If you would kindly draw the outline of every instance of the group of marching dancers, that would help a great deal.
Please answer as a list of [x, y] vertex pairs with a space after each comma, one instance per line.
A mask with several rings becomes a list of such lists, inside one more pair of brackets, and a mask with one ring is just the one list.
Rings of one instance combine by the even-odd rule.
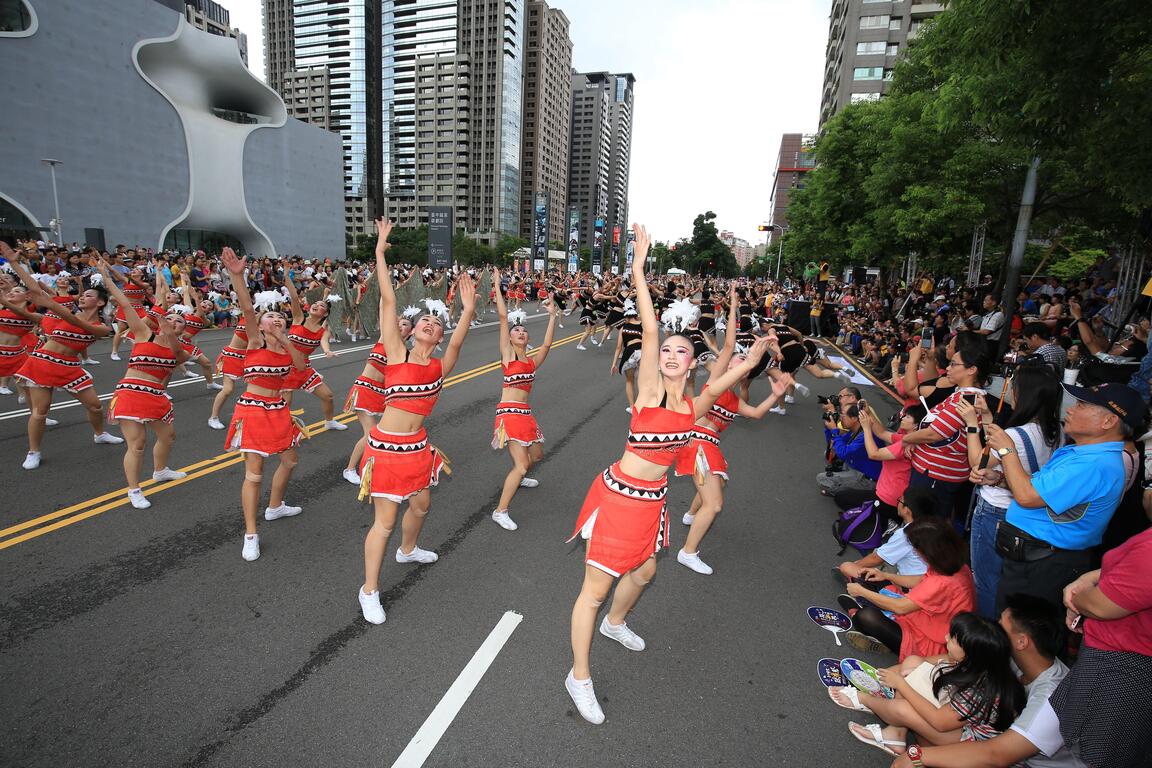
[[[797, 331], [766, 319], [756, 336], [753, 298], [733, 284], [727, 297], [711, 293], [697, 306], [684, 285], [660, 298], [661, 314], [642, 271], [650, 241], [644, 227], [637, 227], [631, 280], [607, 278], [596, 286], [543, 296], [549, 320], [542, 344], [531, 348], [523, 309], [509, 310], [495, 272], [490, 299], [497, 309], [503, 381], [493, 429], [492, 448], [508, 451], [511, 461], [492, 520], [506, 531], [518, 529], [509, 511], [518, 489], [539, 484], [527, 474], [542, 457], [543, 437], [529, 402], [536, 373], [546, 361], [566, 299], [574, 298], [585, 330], [577, 349], [618, 334], [610, 370], [625, 377], [630, 425], [622, 457], [595, 478], [578, 515], [572, 537], [586, 540], [585, 573], [571, 619], [573, 664], [564, 684], [583, 718], [595, 724], [605, 720], [591, 682], [589, 659], [597, 612], [616, 588], [598, 631], [637, 652], [645, 643], [624, 621], [655, 572], [655, 554], [670, 538], [665, 503], [668, 470], [695, 478], [696, 495], [682, 522], [690, 528], [676, 561], [699, 574], [713, 573], [699, 555], [700, 544], [722, 508], [728, 466], [719, 447], [722, 433], [736, 417], [760, 418], [806, 390], [791, 375], [802, 367], [821, 378], [845, 374]], [[86, 407], [97, 443], [128, 443], [123, 462], [130, 503], [138, 509], [151, 506], [139, 485], [148, 428], [155, 434], [153, 479], [160, 481], [185, 477], [167, 466], [175, 434], [167, 381], [186, 362], [198, 363], [215, 395], [209, 426], [226, 431], [225, 445], [245, 457], [241, 497], [245, 526], [242, 555], [248, 562], [260, 557], [258, 518], [266, 460], [278, 455], [265, 521], [301, 513], [285, 499], [304, 429], [290, 413], [291, 394], [299, 388], [320, 398], [327, 429], [347, 429], [335, 416], [333, 392], [308, 362], [317, 348], [330, 356], [328, 322], [334, 298], [303, 304], [289, 279], [287, 299], [275, 290], [251, 294], [245, 282], [245, 260], [226, 247], [221, 257], [243, 316], [218, 359], [222, 385], [215, 382], [211, 365], [193, 341], [209, 310], [188, 291], [170, 291], [159, 276], [154, 292], [135, 269], [123, 275], [91, 252], [94, 285], [73, 298], [64, 287], [51, 296], [4, 245], [13, 276], [0, 286], [0, 385], [12, 376], [27, 395], [30, 411], [25, 469], [37, 468], [54, 388], [64, 388]], [[435, 563], [437, 555], [417, 543], [445, 460], [423, 428], [475, 319], [478, 290], [471, 274], [462, 272], [454, 288], [460, 314], [440, 357], [436, 356], [450, 327], [446, 304], [430, 300], [425, 310], [400, 308], [386, 257], [392, 222], [380, 219], [375, 257], [379, 291], [379, 336], [344, 405], [363, 428], [342, 475], [373, 502], [374, 520], [364, 539], [364, 580], [358, 595], [364, 619], [377, 625], [386, 621], [378, 583], [388, 544], [405, 501], [397, 562]], [[133, 340], [125, 374], [116, 386], [108, 420], [120, 424], [124, 440], [105, 432], [102, 407], [83, 364], [89, 344], [111, 334]], [[756, 406], [748, 402], [748, 380], [763, 373], [771, 378], [771, 394]], [[227, 426], [219, 416], [239, 381], [244, 383]], [[100, 322], [108, 298], [118, 303], [115, 329]], [[695, 376], [706, 369], [708, 379], [694, 398]], [[717, 328], [727, 328], [722, 347], [712, 340]], [[38, 323], [44, 337], [32, 343], [27, 337]], [[521, 288], [515, 302], [529, 298]]]

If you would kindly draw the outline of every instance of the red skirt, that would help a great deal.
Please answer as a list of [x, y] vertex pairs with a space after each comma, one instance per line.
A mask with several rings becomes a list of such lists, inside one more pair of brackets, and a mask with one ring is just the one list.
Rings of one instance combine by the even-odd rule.
[[171, 401], [164, 388], [158, 386], [152, 381], [125, 378], [118, 383], [109, 409], [109, 423], [115, 423], [119, 420], [129, 420], [144, 423], [152, 421], [160, 421], [167, 424], [172, 424], [174, 419]]
[[637, 479], [622, 472], [617, 461], [594, 480], [586, 496], [570, 541], [581, 535], [589, 540], [586, 563], [617, 577], [642, 564], [663, 546], [667, 546], [669, 534], [665, 502], [667, 483], [665, 478], [653, 481]]
[[428, 444], [426, 431], [422, 428], [414, 434], [400, 434], [385, 432], [375, 426], [370, 432], [360, 466], [361, 480], [360, 500], [369, 495], [384, 498], [399, 503], [432, 486], [438, 485], [439, 473], [447, 467], [441, 452]]
[[270, 397], [244, 392], [237, 401], [226, 438], [226, 451], [250, 452], [265, 456], [277, 454], [297, 446], [302, 439], [303, 431], [298, 423], [293, 419], [284, 399], [280, 397]]
[[7, 377], [12, 376], [18, 372], [24, 364], [28, 356], [28, 348], [22, 344], [18, 344], [14, 346], [0, 346], [0, 377]]
[[493, 449], [501, 450], [511, 441], [527, 446], [536, 443], [544, 442], [544, 438], [533, 415], [529, 404], [509, 401], [497, 404], [492, 443]]
[[289, 374], [285, 377], [284, 385], [284, 389], [293, 390], [300, 390], [311, 393], [323, 382], [323, 377], [310, 366], [304, 369], [298, 369], [293, 367]]
[[362, 376], [355, 380], [343, 407], [344, 412], [365, 412], [378, 417], [383, 414], [386, 407], [384, 384], [363, 376]]
[[675, 470], [677, 476], [711, 474], [719, 476], [726, 480], [730, 479], [727, 473], [728, 466], [719, 446], [719, 434], [713, 430], [698, 425], [693, 427], [692, 436], [689, 442], [678, 455]]
[[78, 358], [62, 357], [52, 352], [39, 349], [31, 351], [22, 366], [15, 376], [29, 386], [48, 388], [62, 388], [74, 394], [92, 387], [93, 383], [91, 375], [82, 368]]
[[237, 349], [230, 346], [225, 346], [217, 358], [216, 363], [218, 375], [219, 374], [235, 380], [239, 380], [243, 378], [243, 373], [245, 354], [245, 350], [241, 349]]

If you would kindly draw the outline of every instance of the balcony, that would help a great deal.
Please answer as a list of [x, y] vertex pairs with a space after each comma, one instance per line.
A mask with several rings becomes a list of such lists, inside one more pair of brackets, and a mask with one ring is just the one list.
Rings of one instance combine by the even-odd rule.
[[913, 0], [913, 4], [911, 5], [910, 14], [912, 18], [931, 16], [935, 15], [943, 11], [946, 5], [940, 2], [917, 2]]

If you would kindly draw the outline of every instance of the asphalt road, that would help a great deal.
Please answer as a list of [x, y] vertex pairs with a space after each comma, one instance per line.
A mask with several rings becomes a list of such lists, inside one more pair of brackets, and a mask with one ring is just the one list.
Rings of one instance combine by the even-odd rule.
[[[495, 327], [471, 332], [455, 374], [428, 423], [430, 438], [448, 454], [454, 472], [438, 486], [420, 544], [441, 554], [431, 567], [385, 562], [382, 587], [387, 623], [372, 627], [361, 618], [355, 594], [362, 581], [362, 541], [372, 513], [339, 474], [360, 431], [320, 432], [304, 444], [287, 499], [305, 513], [261, 525], [262, 558], [252, 564], [241, 560], [240, 465], [223, 453], [224, 433], [206, 428], [212, 395], [198, 382], [173, 387], [178, 435], [171, 466], [194, 471], [188, 480], [151, 490], [152, 509], [134, 511], [125, 500], [120, 447], [93, 445], [83, 411], [58, 395], [39, 471], [22, 471], [25, 420], [14, 397], [0, 398], [0, 488], [0, 766], [393, 766], [506, 612], [522, 617], [423, 764], [430, 766], [887, 766], [889, 757], [852, 739], [845, 726], [853, 714], [830, 703], [814, 672], [819, 657], [840, 655], [831, 636], [804, 615], [809, 604], [835, 607], [833, 505], [815, 491], [823, 441], [815, 396], [761, 422], [738, 421], [723, 438], [732, 476], [723, 513], [701, 549], [716, 574], [700, 576], [674, 562], [686, 530], [677, 522], [693, 496], [689, 478], [672, 480], [669, 496], [674, 545], [628, 623], [648, 641], [638, 654], [597, 635], [593, 647], [593, 675], [608, 722], [596, 728], [581, 720], [562, 687], [570, 662], [567, 621], [582, 578], [582, 546], [565, 544], [590, 481], [621, 454], [627, 424], [622, 379], [608, 376], [610, 350], [558, 345], [537, 378], [532, 403], [547, 439], [545, 461], [533, 471], [541, 486], [520, 491], [511, 510], [521, 529], [507, 533], [489, 520], [509, 459], [489, 448], [499, 369], [468, 376], [497, 359]], [[338, 357], [314, 361], [341, 400], [368, 354], [366, 345], [343, 343]], [[97, 390], [108, 394], [123, 369], [103, 342], [95, 347]], [[212, 357], [227, 339], [227, 331], [207, 331], [197, 340]], [[318, 401], [299, 393], [307, 424], [321, 420]], [[834, 392], [836, 383], [808, 379], [814, 394]], [[542, 318], [529, 323], [534, 339], [543, 336]], [[578, 331], [572, 316], [558, 341]]]

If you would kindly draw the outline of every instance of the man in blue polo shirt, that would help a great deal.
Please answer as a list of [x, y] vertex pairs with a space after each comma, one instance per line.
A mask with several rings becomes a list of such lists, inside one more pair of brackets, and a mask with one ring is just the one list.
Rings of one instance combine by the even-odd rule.
[[996, 549], [1004, 559], [998, 593], [998, 610], [1002, 609], [1005, 594], [1027, 593], [1061, 604], [1063, 587], [1091, 568], [1091, 549], [1099, 545], [1106, 528], [1125, 490], [1123, 445], [1141, 425], [1146, 407], [1138, 393], [1122, 384], [1107, 384], [1090, 388], [1066, 386], [1067, 390], [1077, 401], [1065, 418], [1065, 436], [1074, 443], [1058, 449], [1036, 475], [1028, 476], [1016, 454], [1013, 440], [994, 424], [987, 427], [988, 447], [998, 453], [1013, 500], [997, 532]]

